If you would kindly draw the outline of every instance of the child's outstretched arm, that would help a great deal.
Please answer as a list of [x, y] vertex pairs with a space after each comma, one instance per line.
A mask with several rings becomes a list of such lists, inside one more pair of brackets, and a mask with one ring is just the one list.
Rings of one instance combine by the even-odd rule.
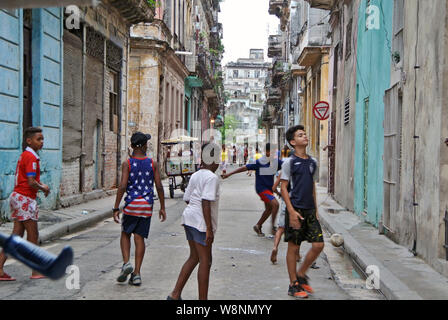
[[163, 185], [162, 185], [161, 181], [159, 168], [157, 162], [154, 161], [153, 163], [154, 169], [153, 167], [154, 175], [154, 179], [160, 203], [159, 217], [162, 222], [166, 220], [165, 202]]
[[244, 167], [239, 168], [234, 171], [230, 173], [221, 175], [222, 178], [225, 179], [226, 179], [232, 175], [242, 173], [248, 171], [248, 168], [246, 166], [242, 166]]
[[120, 223], [119, 218], [120, 212], [119, 207], [123, 196], [126, 191], [128, 181], [129, 173], [129, 166], [126, 160], [124, 163], [123, 161], [121, 168], [122, 174], [120, 184], [117, 191], [115, 203], [113, 210], [113, 216], [114, 220], [116, 223]]

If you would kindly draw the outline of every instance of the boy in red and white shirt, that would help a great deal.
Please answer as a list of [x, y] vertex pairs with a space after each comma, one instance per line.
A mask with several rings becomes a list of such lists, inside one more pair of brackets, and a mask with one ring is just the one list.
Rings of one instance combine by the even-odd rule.
[[[15, 186], [13, 191], [9, 198], [11, 213], [11, 218], [14, 222], [12, 234], [18, 235], [22, 238], [26, 230], [27, 234], [27, 240], [32, 243], [37, 244], [38, 240], [38, 208], [36, 199], [38, 190], [41, 190], [47, 197], [50, 192], [49, 186], [40, 183], [40, 159], [37, 153], [43, 146], [44, 139], [41, 128], [35, 127], [30, 127], [25, 130], [24, 137], [27, 147], [20, 157], [17, 164], [15, 178]], [[3, 252], [0, 255], [0, 281], [12, 281], [16, 280], [4, 272], [3, 267], [6, 261], [6, 257]], [[39, 279], [44, 277], [33, 270], [31, 279]]]

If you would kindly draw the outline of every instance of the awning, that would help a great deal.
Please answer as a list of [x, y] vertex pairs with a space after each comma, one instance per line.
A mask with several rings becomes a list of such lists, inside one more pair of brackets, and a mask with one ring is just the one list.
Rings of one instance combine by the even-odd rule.
[[161, 144], [166, 145], [173, 145], [183, 143], [187, 143], [199, 141], [199, 139], [194, 137], [185, 136], [181, 136], [179, 137], [162, 141]]
[[186, 85], [192, 88], [195, 87], [202, 87], [203, 85], [203, 81], [199, 78], [195, 76], [187, 76], [189, 77], [185, 78], [185, 85]]

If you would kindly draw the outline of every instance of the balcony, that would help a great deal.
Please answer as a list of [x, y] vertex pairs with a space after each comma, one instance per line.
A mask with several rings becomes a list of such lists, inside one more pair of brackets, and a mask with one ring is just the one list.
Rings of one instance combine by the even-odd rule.
[[268, 56], [269, 58], [280, 57], [282, 56], [282, 36], [280, 35], [271, 35], [269, 36], [268, 45]]
[[279, 18], [281, 18], [282, 17], [284, 8], [288, 6], [288, 0], [270, 0], [269, 3], [269, 14], [277, 16]]
[[133, 24], [137, 24], [141, 22], [153, 22], [155, 14], [154, 8], [150, 7], [146, 1], [134, 0], [108, 0], [109, 4], [116, 8], [124, 19], [126, 19], [129, 23]]
[[293, 64], [291, 68], [291, 70], [292, 76], [296, 77], [301, 76], [306, 76], [307, 72], [306, 68], [298, 65], [299, 64]]
[[282, 93], [280, 88], [274, 88], [270, 87], [272, 88], [268, 88], [268, 92], [267, 103], [269, 105], [277, 105], [281, 103], [281, 99]]
[[305, 47], [302, 51], [302, 52], [298, 60], [298, 64], [303, 67], [309, 67], [313, 66], [320, 61], [321, 57], [325, 54], [329, 52], [329, 48], [325, 47]]
[[272, 62], [274, 62], [271, 75], [272, 75], [272, 83], [274, 87], [277, 87], [281, 82], [288, 72], [289, 70], [289, 64], [285, 61], [283, 59], [279, 59], [275, 61]]
[[331, 10], [334, 6], [336, 2], [335, 0], [304, 0], [310, 3], [311, 8], [322, 9], [327, 10]]
[[205, 53], [199, 53], [197, 57], [197, 68], [199, 77], [203, 80], [203, 87], [205, 90], [214, 88], [213, 87], [212, 78], [212, 69], [210, 57]]

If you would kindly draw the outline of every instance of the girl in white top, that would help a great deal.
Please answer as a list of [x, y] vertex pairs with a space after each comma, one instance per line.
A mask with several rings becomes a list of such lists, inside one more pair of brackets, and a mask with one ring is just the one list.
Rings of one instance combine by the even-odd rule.
[[199, 263], [198, 276], [199, 300], [207, 300], [208, 296], [208, 291], [210, 270], [212, 259], [212, 245], [217, 227], [219, 192], [219, 178], [215, 173], [219, 166], [220, 160], [220, 147], [215, 144], [207, 143], [202, 148], [202, 154], [201, 169], [192, 175], [183, 198], [188, 204], [182, 215], [182, 225], [184, 226], [190, 250], [190, 256], [184, 264], [180, 272], [175, 288], [167, 298], [169, 300], [180, 300], [182, 291], [191, 274]]

